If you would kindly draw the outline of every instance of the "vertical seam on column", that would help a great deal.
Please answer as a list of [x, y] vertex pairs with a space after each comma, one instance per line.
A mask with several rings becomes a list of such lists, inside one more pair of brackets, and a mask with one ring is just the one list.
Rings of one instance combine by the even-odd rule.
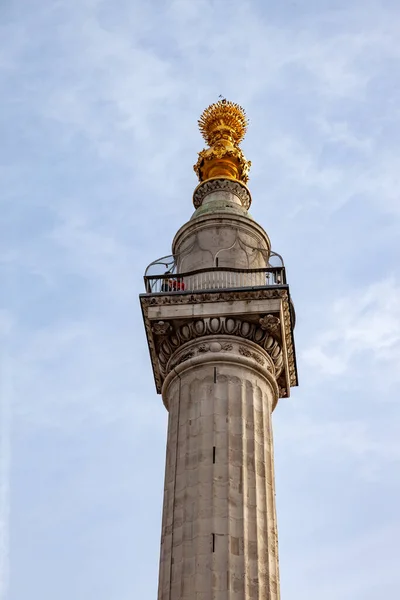
[[[188, 540], [185, 535], [185, 529], [187, 532], [188, 524], [190, 522], [190, 540], [192, 548], [193, 546], [193, 524], [195, 519], [194, 514], [194, 506], [191, 497], [189, 503], [189, 497], [193, 488], [189, 484], [189, 479], [192, 479], [193, 484], [193, 473], [196, 468], [196, 477], [197, 475], [197, 466], [193, 470], [192, 455], [193, 446], [195, 446], [193, 438], [193, 430], [190, 425], [189, 429], [187, 445], [185, 448], [191, 468], [186, 468], [186, 464], [185, 462], [186, 476], [186, 483], [184, 509], [182, 540], [182, 570], [181, 581], [183, 581], [181, 592], [183, 598], [187, 590], [185, 592], [185, 560], [191, 561], [192, 557], [190, 553], [187, 556], [186, 551], [188, 544]], [[190, 406], [190, 410], [193, 410], [191, 384], [188, 384], [188, 397], [187, 401]], [[187, 412], [187, 418], [192, 422], [194, 427], [196, 419], [192, 419], [194, 415]], [[188, 494], [188, 488], [190, 487], [190, 494]], [[189, 511], [189, 519], [187, 519], [187, 514]]]
[[172, 514], [171, 533], [171, 544], [170, 565], [169, 600], [171, 600], [172, 586], [172, 568], [173, 552], [174, 530], [175, 511], [176, 493], [177, 468], [178, 456], [179, 429], [180, 423], [180, 416], [181, 394], [181, 377], [174, 368], [174, 371], [177, 376], [179, 380], [178, 403], [177, 428], [176, 442], [175, 463], [174, 479], [173, 496]]
[[[178, 553], [180, 557], [179, 565], [174, 561], [174, 574], [176, 577], [176, 581], [180, 581], [180, 594], [183, 598], [184, 578], [184, 563], [185, 559], [184, 548], [184, 533], [187, 516], [188, 494], [187, 495], [188, 485], [189, 470], [187, 467], [186, 460], [191, 437], [191, 433], [189, 423], [189, 419], [190, 393], [183, 403], [180, 400], [180, 420], [184, 417], [184, 433], [183, 438], [180, 443], [181, 457], [178, 453], [177, 468], [181, 463], [182, 467], [182, 471], [181, 475], [185, 482], [185, 487], [182, 494], [181, 503], [182, 505], [180, 510], [181, 516], [181, 521], [180, 550]], [[182, 397], [182, 388], [180, 394]]]
[[[271, 561], [270, 544], [271, 540], [270, 521], [274, 519], [273, 514], [273, 509], [268, 501], [269, 496], [271, 499], [270, 490], [270, 486], [267, 477], [267, 456], [268, 458], [268, 473], [270, 478], [272, 479], [271, 463], [271, 440], [270, 436], [271, 432], [270, 421], [270, 411], [269, 400], [267, 397], [268, 403], [267, 407], [268, 411], [263, 414], [264, 432], [264, 449], [266, 473], [265, 484], [267, 516], [266, 520], [267, 528], [266, 532], [267, 536], [267, 544], [268, 552], [266, 564], [268, 571], [267, 575], [268, 589], [268, 595], [271, 596]], [[269, 450], [268, 454], [266, 452], [265, 433], [268, 432]]]
[[247, 403], [247, 397], [246, 380], [242, 386], [241, 404], [242, 440], [242, 459], [243, 477], [242, 481], [243, 487], [243, 563], [243, 598], [248, 599], [247, 581], [248, 577], [246, 571], [246, 560], [248, 543], [248, 532], [246, 529], [248, 505], [248, 497], [247, 499], [248, 489], [247, 462], [247, 433], [246, 429]]
[[274, 461], [273, 429], [272, 426], [272, 412], [269, 413], [270, 435], [270, 445], [271, 467], [272, 489], [273, 518], [274, 526], [274, 535], [275, 557], [275, 577], [277, 589], [277, 600], [281, 599], [280, 598], [280, 588], [279, 565], [278, 533], [276, 502], [275, 470]]
[[[194, 578], [195, 594], [197, 594], [197, 581], [200, 577], [198, 570], [198, 562], [203, 569], [206, 562], [212, 560], [211, 551], [211, 535], [213, 532], [213, 500], [212, 495], [213, 491], [212, 470], [211, 473], [211, 481], [206, 478], [204, 487], [204, 474], [208, 467], [214, 468], [212, 464], [209, 465], [205, 464], [203, 452], [207, 452], [210, 446], [206, 444], [209, 422], [207, 419], [207, 414], [202, 414], [201, 408], [212, 393], [212, 387], [209, 391], [209, 385], [212, 386], [213, 378], [212, 373], [207, 370], [207, 372], [201, 381], [197, 391], [197, 401], [200, 406], [200, 438], [197, 444], [198, 458], [198, 492], [196, 512], [196, 521], [198, 526], [195, 538], [194, 554], [196, 561], [196, 569]], [[206, 557], [202, 550], [206, 535], [208, 535], [210, 556]], [[203, 493], [200, 493], [199, 487], [203, 487]], [[209, 494], [211, 490], [211, 499], [209, 499]], [[210, 581], [212, 581], [210, 570]], [[208, 514], [210, 508], [211, 501], [211, 510]]]
[[[231, 485], [231, 459], [230, 455], [231, 441], [231, 391], [231, 383], [228, 378], [227, 382], [226, 393], [226, 400], [227, 404], [225, 413], [228, 420], [226, 429], [227, 433], [227, 454], [226, 458], [227, 462], [227, 474], [228, 478], [227, 485], [227, 504], [228, 502], [227, 513], [228, 520], [227, 529], [228, 533], [227, 546], [227, 597], [231, 598], [231, 541], [232, 535], [231, 512], [231, 496], [233, 492], [233, 485]], [[232, 394], [234, 401], [234, 388]]]
[[[262, 403], [262, 411], [263, 433], [263, 449], [264, 471], [265, 478], [264, 481], [264, 493], [265, 503], [264, 501], [265, 515], [264, 521], [266, 540], [266, 550], [267, 554], [265, 562], [265, 566], [267, 569], [267, 573], [265, 577], [268, 586], [267, 593], [267, 597], [270, 597], [271, 593], [269, 582], [270, 569], [269, 564], [269, 536], [268, 527], [269, 523], [268, 506], [268, 498], [267, 500], [268, 492], [267, 465], [267, 457], [266, 448], [267, 444], [266, 437], [266, 418], [265, 403], [269, 398], [265, 398], [265, 394], [263, 394], [261, 399]], [[269, 402], [266, 409], [269, 411]]]
[[[266, 399], [265, 391], [260, 386], [260, 393], [262, 429], [262, 439], [261, 458], [263, 462], [263, 467], [264, 481], [260, 486], [263, 493], [262, 511], [264, 513], [260, 520], [261, 522], [259, 526], [264, 528], [264, 536], [263, 551], [264, 555], [259, 560], [259, 572], [260, 600], [262, 600], [262, 594], [265, 594], [265, 598], [270, 598], [270, 590], [267, 590], [269, 578], [269, 547], [267, 539], [268, 537], [268, 513], [267, 490], [267, 468], [266, 445], [265, 409]], [[263, 574], [260, 578], [261, 569], [263, 566]], [[268, 571], [268, 576], [265, 572], [266, 568]]]
[[256, 550], [257, 556], [256, 556], [257, 580], [257, 598], [260, 598], [260, 580], [259, 557], [259, 523], [257, 507], [258, 503], [258, 497], [259, 485], [257, 473], [257, 459], [258, 455], [256, 434], [257, 434], [256, 427], [257, 429], [256, 408], [256, 404], [257, 386], [253, 385], [253, 407], [253, 427], [254, 461], [254, 475], [255, 497], [255, 517], [256, 533], [255, 540]]
[[[278, 553], [277, 542], [277, 525], [275, 499], [275, 484], [274, 467], [273, 444], [272, 417], [269, 399], [267, 405], [268, 410], [265, 414], [264, 421], [267, 420], [268, 427], [264, 427], [264, 431], [268, 431], [269, 446], [268, 459], [268, 466], [271, 482], [270, 486], [267, 486], [267, 495], [270, 499], [267, 503], [268, 515], [267, 522], [268, 568], [268, 576], [269, 594], [272, 598], [272, 593], [271, 584], [273, 575], [276, 588], [276, 594], [275, 598], [279, 600], [280, 596], [279, 579]], [[271, 571], [271, 563], [274, 563], [273, 574]], [[274, 553], [270, 552], [273, 547]], [[269, 526], [272, 521], [272, 527]]]
[[[215, 500], [216, 488], [215, 473], [216, 467], [214, 463], [212, 463], [211, 470], [211, 509], [210, 522], [213, 530], [212, 537], [212, 544], [213, 542], [212, 553], [214, 556], [210, 556], [210, 584], [211, 588], [209, 590], [211, 597], [214, 593], [213, 586], [213, 575], [215, 572], [215, 566], [218, 561], [215, 555], [217, 538], [218, 532], [216, 526], [216, 512], [215, 508], [216, 498]], [[216, 443], [216, 429], [215, 422], [217, 419], [217, 412], [216, 399], [218, 395], [216, 390], [217, 380], [217, 367], [214, 365], [214, 386], [212, 389], [212, 434], [213, 444]]]

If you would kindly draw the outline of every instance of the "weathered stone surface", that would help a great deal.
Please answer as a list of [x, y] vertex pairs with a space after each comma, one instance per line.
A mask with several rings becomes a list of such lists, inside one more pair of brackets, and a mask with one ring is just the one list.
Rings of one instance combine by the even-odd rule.
[[183, 225], [177, 233], [173, 242], [173, 252], [179, 259], [178, 270], [183, 273], [208, 267], [216, 266], [216, 258], [222, 266], [249, 269], [262, 268], [267, 264], [270, 253], [270, 240], [265, 231], [254, 221], [246, 216], [222, 213], [218, 214], [205, 215]]
[[[273, 484], [273, 455], [271, 429], [271, 414], [278, 392], [274, 376], [253, 358], [240, 353], [234, 343], [226, 361], [214, 362], [220, 352], [209, 351], [201, 354], [201, 363], [191, 364], [192, 358], [182, 363], [168, 375], [163, 388], [164, 401], [169, 408], [168, 451], [165, 484], [165, 497], [163, 517], [159, 590], [158, 600], [191, 600], [196, 597], [211, 600], [279, 600], [276, 511]], [[241, 344], [254, 353], [254, 343], [242, 339]], [[215, 336], [214, 341], [222, 344], [225, 339]]]

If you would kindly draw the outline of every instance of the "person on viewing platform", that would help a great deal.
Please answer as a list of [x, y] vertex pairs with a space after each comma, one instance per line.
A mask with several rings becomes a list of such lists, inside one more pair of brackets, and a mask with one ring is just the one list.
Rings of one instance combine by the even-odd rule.
[[[162, 280], [161, 291], [163, 292], [176, 291], [182, 291], [185, 289], [185, 285], [182, 279], [178, 277], [179, 278], [173, 279], [171, 278], [167, 280], [168, 279], [164, 279]], [[166, 271], [163, 276], [171, 275], [171, 271]]]
[[185, 289], [185, 285], [182, 279], [180, 278], [176, 278], [178, 279], [170, 279], [169, 281], [170, 291], [182, 291]]
[[[166, 292], [171, 291], [170, 284], [171, 280], [163, 279], [162, 281], [161, 290], [162, 292]], [[169, 270], [164, 273], [164, 276], [170, 275], [170, 271]]]

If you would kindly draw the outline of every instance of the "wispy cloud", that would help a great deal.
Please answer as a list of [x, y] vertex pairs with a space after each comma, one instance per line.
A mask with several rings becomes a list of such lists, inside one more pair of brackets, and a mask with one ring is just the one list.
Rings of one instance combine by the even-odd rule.
[[328, 325], [309, 345], [302, 353], [305, 362], [324, 376], [338, 376], [357, 368], [356, 360], [363, 361], [358, 365], [364, 370], [366, 362], [372, 364], [377, 371], [385, 370], [386, 375], [397, 381], [400, 370], [400, 286], [392, 276], [382, 281], [377, 281], [363, 290], [354, 290], [349, 294], [336, 299], [331, 309]]
[[[235, 0], [230, 6], [209, 0], [143, 2], [82, 0], [78, 3], [62, 1], [12, 3], [2, 7], [0, 64], [3, 68], [0, 160], [3, 210], [0, 246], [5, 284], [2, 290], [0, 325], [6, 331], [8, 359], [13, 377], [13, 508], [11, 524], [12, 555], [9, 600], [19, 600], [39, 590], [43, 599], [81, 597], [154, 597], [156, 587], [164, 443], [166, 415], [154, 391], [137, 298], [144, 269], [151, 260], [169, 252], [172, 236], [192, 212], [191, 196], [196, 183], [192, 166], [203, 143], [195, 125], [201, 110], [221, 94], [245, 105], [251, 124], [243, 147], [253, 164], [250, 183], [253, 199], [252, 213], [269, 232], [275, 248], [284, 254], [298, 316], [297, 337], [301, 386], [275, 413], [277, 446], [296, 466], [284, 464], [279, 476], [288, 490], [287, 522], [297, 506], [290, 488], [300, 472], [304, 504], [321, 508], [321, 499], [338, 503], [337, 520], [348, 513], [357, 521], [365, 488], [377, 504], [382, 490], [400, 493], [389, 473], [399, 458], [396, 403], [387, 403], [398, 384], [400, 315], [396, 257], [398, 251], [399, 91], [393, 75], [399, 68], [399, 8], [388, 2], [331, 2], [311, 0], [306, 5]], [[335, 596], [348, 600], [368, 600], [362, 573], [348, 571]], [[330, 483], [323, 476], [326, 461], [348, 484], [359, 482], [345, 506], [339, 489], [319, 497]], [[332, 576], [324, 557], [320, 579], [300, 579], [309, 596], [329, 598]], [[381, 556], [387, 558], [387, 572], [380, 563], [379, 573], [391, 582], [387, 596], [396, 596], [395, 570], [384, 540], [392, 541], [389, 529], [381, 529]], [[358, 550], [370, 560], [377, 523], [371, 515]], [[8, 506], [9, 461], [3, 450], [3, 512]], [[322, 546], [326, 558], [339, 549], [313, 537], [314, 563]], [[289, 546], [297, 551], [285, 568], [292, 573], [300, 552], [294, 539]], [[328, 518], [322, 522], [329, 542], [337, 529]], [[3, 445], [11, 439], [6, 417], [1, 426]], [[2, 394], [2, 411], [9, 411], [10, 394]], [[339, 551], [353, 539], [350, 531]], [[358, 549], [347, 555], [354, 564]], [[136, 559], [142, 568], [131, 571]]]

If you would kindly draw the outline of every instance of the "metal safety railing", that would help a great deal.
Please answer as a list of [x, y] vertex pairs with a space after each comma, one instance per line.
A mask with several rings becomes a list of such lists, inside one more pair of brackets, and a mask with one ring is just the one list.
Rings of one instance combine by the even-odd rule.
[[238, 288], [244, 288], [265, 287], [286, 284], [285, 267], [272, 267], [260, 269], [239, 269], [224, 267], [214, 267], [185, 273], [156, 275], [146, 275], [144, 278], [146, 293], [164, 293], [188, 291], [193, 292], [207, 290]]

